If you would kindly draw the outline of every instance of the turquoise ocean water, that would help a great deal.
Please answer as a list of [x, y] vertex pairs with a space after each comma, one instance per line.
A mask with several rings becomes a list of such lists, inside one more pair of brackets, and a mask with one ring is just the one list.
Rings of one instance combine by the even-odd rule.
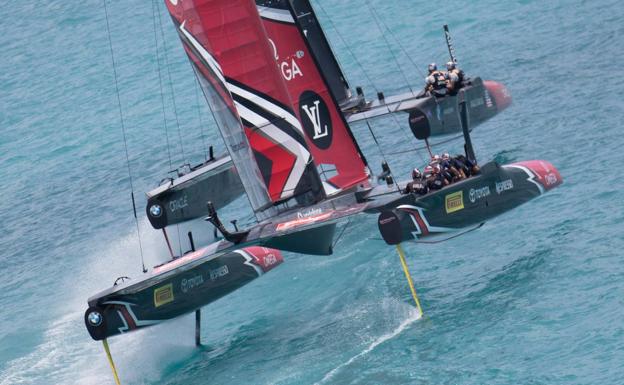
[[[332, 256], [287, 255], [286, 262], [272, 273], [204, 309], [202, 348], [193, 347], [193, 319], [186, 317], [110, 341], [123, 384], [619, 384], [624, 383], [624, 186], [620, 172], [624, 159], [622, 151], [624, 32], [624, 4], [619, 1], [534, 1], [424, 2], [407, 0], [369, 1], [392, 34], [378, 28], [366, 1], [315, 0], [318, 15], [352, 85], [362, 85], [371, 97], [377, 89], [389, 94], [421, 85], [427, 63], [448, 61], [441, 26], [449, 23], [461, 65], [469, 73], [505, 83], [515, 98], [512, 107], [473, 131], [478, 158], [505, 162], [545, 158], [558, 167], [566, 182], [560, 188], [486, 224], [482, 229], [443, 244], [407, 246], [409, 261], [425, 311], [425, 318], [417, 319], [395, 251], [379, 240], [374, 217], [362, 217], [348, 225]], [[102, 1], [23, 1], [0, 4], [0, 251], [0, 384], [113, 384], [102, 346], [89, 338], [82, 321], [87, 298], [123, 275], [141, 275], [139, 248], [130, 199], [129, 180]], [[138, 199], [141, 242], [148, 267], [167, 256], [160, 234], [151, 230], [143, 214], [144, 194], [181, 163], [203, 161], [207, 143], [223, 149], [206, 105], [197, 95], [192, 72], [162, 3], [155, 18], [151, 1], [109, 1], [108, 6], [133, 186]], [[386, 151], [408, 149], [416, 144], [405, 137], [406, 119], [383, 118], [374, 125]], [[419, 154], [392, 156], [393, 171], [406, 177], [413, 166], [423, 165]], [[353, 129], [374, 168], [379, 164], [380, 154], [363, 126]], [[223, 212], [228, 217], [245, 215], [244, 199]], [[461, 143], [453, 142], [434, 149], [459, 151]]]

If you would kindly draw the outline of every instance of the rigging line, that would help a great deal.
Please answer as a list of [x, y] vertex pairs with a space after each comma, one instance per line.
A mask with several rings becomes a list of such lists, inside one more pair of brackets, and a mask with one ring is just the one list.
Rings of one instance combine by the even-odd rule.
[[200, 99], [199, 96], [198, 89], [200, 86], [198, 79], [195, 76], [195, 88], [194, 86], [195, 91], [195, 95], [197, 108], [197, 112], [199, 123], [201, 136], [202, 144], [204, 148], [205, 158], [207, 161], [209, 157], [208, 152], [208, 148], [206, 142], [204, 130], [204, 124], [202, 120], [201, 113]]
[[[109, 45], [114, 76], [117, 99], [123, 138], [124, 142], [125, 153], [131, 191], [133, 199], [133, 207], [135, 207], [134, 198], [133, 178], [131, 172], [127, 141], [125, 126], [124, 122], [121, 102], [118, 81], [111, 35], [106, 0], [103, 0]], [[145, 267], [143, 251], [140, 233], [139, 223], [136, 214], [136, 210], [134, 210], [135, 223], [141, 258], [142, 268], [144, 273], [148, 271]]]
[[373, 6], [369, 5], [374, 15], [376, 15], [378, 19], [384, 27], [389, 33], [397, 43], [398, 45], [410, 62], [422, 77], [424, 78], [426, 77], [420, 68], [412, 59], [411, 57], [400, 41], [392, 31], [385, 23], [381, 17], [379, 15]]
[[[439, 142], [433, 143], [430, 145], [431, 147], [440, 145], [448, 143], [461, 138], [463, 137], [463, 134], [460, 134]], [[421, 147], [417, 147], [417, 148], [399, 151], [391, 152], [387, 154], [390, 155], [397, 155], [406, 153], [410, 152], [414, 152], [420, 150], [427, 149], [426, 145]]]
[[[412, 139], [416, 141], [413, 151], [416, 152], [416, 153], [420, 159], [424, 164], [428, 164], [427, 163], [418, 149], [417, 150], [416, 144], [418, 144], [418, 140], [413, 136], [409, 135], [412, 137], [407, 139], [409, 140], [413, 140]], [[401, 125], [394, 114], [393, 115], [394, 121], [399, 127], [404, 134], [406, 134], [405, 130]]]
[[[414, 149], [418, 148], [417, 147], [418, 141], [415, 136], [410, 134], [403, 125], [401, 125], [395, 113], [390, 114], [393, 119], [395, 123], [406, 138], [407, 142], [406, 143], [413, 141], [415, 142], [415, 146]], [[424, 160], [419, 152], [417, 152], [423, 162], [424, 162]]]
[[163, 48], [165, 61], [165, 65], [167, 69], [168, 79], [172, 94], [172, 101], [177, 128], [183, 160], [183, 164], [190, 163], [186, 158], [183, 143], [178, 115], [177, 107], [175, 99], [175, 92], [172, 79], [170, 65], [169, 65], [166, 42], [162, 20], [160, 12], [160, 2], [157, 2], [157, 11], [159, 24], [161, 31], [161, 35], [163, 42]]
[[163, 119], [165, 131], [166, 142], [169, 165], [169, 170], [173, 169], [172, 161], [168, 128], [166, 116], [166, 111], [164, 94], [162, 76], [160, 65], [160, 58], [159, 51], [157, 34], [156, 17], [155, 0], [152, 0], [152, 13], [153, 23], [154, 37], [156, 53], [156, 65], [158, 72], [160, 92], [162, 108]]
[[[411, 139], [415, 141], [414, 148], [414, 150], [418, 156], [421, 160], [423, 164], [427, 164], [430, 163], [424, 159], [417, 145], [418, 145], [418, 139], [415, 138], [415, 136], [411, 135], [407, 131], [407, 135], [409, 135]], [[400, 124], [397, 119], [393, 114], [396, 124], [400, 125]], [[423, 145], [420, 149], [427, 149], [427, 147]], [[407, 130], [403, 129], [403, 133]]]
[[[361, 69], [366, 78], [376, 92], [378, 92], [378, 89], [375, 84], [369, 76], [365, 69], [344, 39], [337, 28], [332, 21], [329, 15], [324, 8], [320, 2], [317, 2], [321, 10], [325, 15], [326, 18], [331, 26], [336, 32], [343, 44], [354, 59], [357, 64]], [[393, 113], [392, 115], [395, 122], [403, 133], [405, 136], [405, 129], [400, 125]], [[410, 92], [414, 93], [406, 77], [405, 73], [401, 69], [401, 72], [410, 90]], [[373, 14], [373, 18], [375, 18], [374, 11], [369, 4], [369, 9], [371, 9], [371, 13]], [[390, 50], [393, 57], [398, 66], [397, 60], [392, 51]], [[372, 134], [372, 130], [368, 121], [367, 120], [367, 125]], [[412, 136], [408, 134], [407, 140], [411, 141]], [[378, 23], [377, 25], [379, 30], [383, 33]], [[383, 38], [389, 47], [388, 41]], [[418, 154], [421, 158], [422, 160], [422, 155]]]
[[[379, 151], [382, 156], [382, 159], [387, 163], [386, 157], [371, 127], [368, 119], [365, 119], [366, 124], [370, 132]], [[397, 189], [397, 191], [401, 191], [395, 178], [390, 168], [390, 176], [392, 176], [392, 179]]]
[[395, 56], [391, 46], [385, 35], [383, 30], [380, 25], [377, 19], [376, 15], [371, 6], [368, 0], [365, 2], [380, 33], [386, 44], [391, 55], [410, 91], [410, 92], [414, 93], [414, 92], [402, 67]]
[[333, 243], [332, 248], [333, 249], [334, 249], [336, 245], [337, 245], [344, 233], [351, 223], [351, 221], [352, 217], [349, 217], [347, 222], [341, 231], [335, 242]]
[[342, 36], [340, 32], [331, 19], [320, 2], [316, 2], [321, 10], [325, 15], [326, 18], [331, 26], [335, 31], [341, 41], [342, 41], [343, 45], [354, 59], [358, 67], [360, 67], [365, 77], [376, 93], [379, 91], [375, 84], [370, 77], [356, 55], [354, 53], [349, 47], [345, 40]]
[[[334, 54], [334, 57], [338, 63], [338, 64], [340, 71], [344, 73], [344, 67], [339, 57]], [[329, 39], [326, 39], [327, 42], [332, 52], [337, 52], [332, 43]], [[345, 81], [347, 81], [346, 76], [344, 78]], [[322, 30], [322, 26], [320, 25], [319, 26]]]

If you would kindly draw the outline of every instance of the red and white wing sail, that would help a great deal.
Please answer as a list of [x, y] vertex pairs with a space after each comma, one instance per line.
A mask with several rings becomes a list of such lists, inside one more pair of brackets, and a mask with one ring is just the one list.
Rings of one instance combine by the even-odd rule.
[[365, 160], [344, 118], [336, 100], [329, 90], [327, 80], [304, 35], [305, 32], [298, 21], [292, 6], [288, 0], [255, 0], [270, 42], [274, 58], [287, 86], [305, 133], [307, 142], [315, 163], [319, 168], [321, 176], [329, 170], [329, 174], [324, 178], [330, 185], [324, 184], [328, 194], [352, 187], [360, 183], [367, 183], [368, 173]]
[[[263, 207], [261, 192], [256, 191], [258, 183], [265, 189], [271, 204], [309, 192], [318, 200], [322, 194], [319, 178], [306, 143], [301, 125], [292, 109], [292, 103], [283, 81], [275, 65], [270, 46], [254, 3], [249, 0], [164, 0], [177, 28], [184, 47], [200, 79], [206, 96], [211, 106], [217, 105], [219, 115], [225, 115], [224, 107], [239, 120], [238, 124], [232, 124], [231, 119], [225, 119], [227, 124], [219, 124], [221, 132], [255, 210]], [[257, 177], [257, 170], [261, 176], [261, 181]]]

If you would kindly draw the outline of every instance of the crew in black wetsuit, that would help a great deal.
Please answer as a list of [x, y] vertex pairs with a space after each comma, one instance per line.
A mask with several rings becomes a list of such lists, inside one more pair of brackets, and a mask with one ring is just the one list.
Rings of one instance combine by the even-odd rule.
[[427, 166], [424, 171], [425, 177], [426, 185], [429, 191], [442, 189], [444, 186], [448, 185], [448, 181], [438, 172], [436, 172], [436, 168], [432, 166]]
[[435, 172], [440, 174], [447, 182], [446, 184], [450, 184], [454, 181], [454, 177], [452, 173], [446, 168], [444, 163], [442, 157], [436, 154], [437, 155], [433, 155], [429, 164], [433, 168]]
[[461, 168], [456, 167], [455, 159], [451, 158], [448, 153], [444, 153], [441, 157], [440, 164], [441, 168], [446, 171], [453, 177], [451, 182], [455, 182], [466, 178], [465, 174]]
[[426, 84], [425, 88], [428, 93], [439, 97], [446, 95], [446, 77], [444, 73], [437, 70], [437, 66], [434, 62], [428, 65], [428, 72], [429, 74], [425, 80]]
[[480, 170], [479, 167], [475, 161], [468, 159], [465, 155], [459, 154], [454, 158], [456, 163], [456, 164], [460, 166], [463, 170], [467, 178], [468, 177], [479, 174]]
[[415, 193], [421, 195], [427, 194], [428, 190], [426, 183], [423, 181], [421, 171], [416, 167], [412, 172], [412, 181], [407, 184], [405, 191], [407, 193]]

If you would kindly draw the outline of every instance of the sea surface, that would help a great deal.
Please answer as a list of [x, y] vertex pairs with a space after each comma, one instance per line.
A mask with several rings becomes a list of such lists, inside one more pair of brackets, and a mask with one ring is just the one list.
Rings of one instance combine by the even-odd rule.
[[[624, 151], [624, 75], [624, 3], [619, 0], [506, 1], [312, 0], [351, 86], [361, 85], [370, 97], [421, 88], [427, 63], [449, 60], [441, 25], [449, 23], [460, 65], [470, 75], [503, 82], [514, 96], [513, 106], [472, 131], [478, 159], [505, 162], [544, 158], [558, 167], [566, 183], [552, 192], [487, 223], [481, 229], [444, 243], [406, 246], [408, 260], [426, 315], [418, 320], [395, 250], [380, 240], [373, 215], [348, 221], [331, 257], [287, 254], [283, 266], [203, 310], [202, 348], [193, 347], [194, 320], [188, 316], [140, 332], [111, 339], [111, 349], [123, 384], [567, 384], [624, 384]], [[120, 99], [118, 103], [103, 1], [3, 1], [0, 11], [0, 384], [113, 384], [113, 379], [101, 344], [91, 340], [82, 321], [88, 297], [110, 286], [117, 276], [141, 276], [140, 244], [148, 268], [167, 258], [161, 234], [151, 229], [144, 215], [145, 194], [182, 163], [201, 163], [210, 144], [221, 154], [224, 148], [162, 2], [117, 0], [106, 3]], [[421, 146], [409, 137], [405, 115], [371, 122], [382, 145], [378, 149], [364, 125], [352, 126], [375, 172], [384, 153], [397, 176], [408, 176], [412, 166], [423, 166], [424, 151], [391, 154]], [[244, 198], [221, 212], [225, 219], [248, 215]], [[433, 147], [437, 151], [460, 152], [462, 143], [454, 141]], [[139, 235], [132, 211], [131, 191], [136, 195]]]

